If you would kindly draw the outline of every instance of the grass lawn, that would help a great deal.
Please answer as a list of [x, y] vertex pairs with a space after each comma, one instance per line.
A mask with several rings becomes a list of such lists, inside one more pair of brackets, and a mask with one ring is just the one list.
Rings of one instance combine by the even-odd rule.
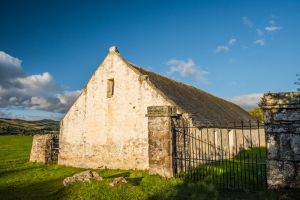
[[[190, 183], [175, 178], [171, 179], [167, 179], [156, 176], [150, 176], [146, 171], [106, 170], [108, 169], [96, 170], [100, 175], [104, 177], [104, 181], [88, 183], [80, 183], [67, 187], [63, 187], [62, 180], [66, 177], [85, 169], [72, 168], [55, 165], [45, 165], [37, 163], [30, 163], [28, 162], [31, 145], [32, 137], [28, 136], [0, 136], [0, 199], [118, 199], [122, 200], [141, 199], [253, 199], [257, 200], [262, 199], [300, 199], [300, 192], [296, 190], [264, 191], [256, 191], [256, 192], [244, 190], [237, 191], [216, 189], [213, 185], [198, 182]], [[127, 177], [129, 183], [113, 188], [109, 187], [109, 183], [117, 176], [122, 176]]]
[[[216, 159], [209, 160], [209, 158], [205, 159], [205, 157], [201, 158], [204, 163], [194, 167], [191, 166], [186, 174], [184, 168], [185, 167], [183, 162], [178, 169], [179, 171], [177, 177], [195, 180], [203, 180], [206, 182], [213, 183], [220, 188], [241, 189], [259, 190], [267, 188], [266, 177], [266, 147], [253, 147], [255, 148], [250, 148], [239, 153], [235, 156], [230, 158]], [[186, 167], [188, 168], [188, 163]]]

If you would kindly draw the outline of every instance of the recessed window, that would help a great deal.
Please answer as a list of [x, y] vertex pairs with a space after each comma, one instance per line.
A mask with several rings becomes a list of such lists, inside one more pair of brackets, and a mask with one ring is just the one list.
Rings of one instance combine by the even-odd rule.
[[111, 98], [113, 96], [114, 92], [114, 79], [108, 79], [107, 82], [107, 98]]

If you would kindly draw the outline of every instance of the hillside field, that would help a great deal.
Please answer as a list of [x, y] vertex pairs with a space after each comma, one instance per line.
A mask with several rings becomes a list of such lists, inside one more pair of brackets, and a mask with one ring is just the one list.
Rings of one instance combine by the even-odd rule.
[[[29, 158], [32, 136], [0, 136], [0, 199], [105, 199], [103, 200], [112, 199], [128, 200], [143, 199], [253, 199], [257, 200], [262, 199], [297, 199], [300, 195], [300, 191], [290, 191], [286, 190], [276, 191], [240, 191], [218, 190], [212, 185], [201, 183], [188, 183], [175, 178], [169, 179], [162, 178], [158, 176], [151, 176], [145, 171], [134, 171], [100, 169], [96, 170], [100, 175], [104, 177], [104, 181], [88, 183], [79, 183], [65, 188], [62, 183], [64, 178], [78, 172], [82, 171], [83, 169], [53, 165], [47, 165], [27, 162]], [[113, 178], [123, 176], [128, 179], [128, 183], [117, 187], [110, 187], [109, 184]]]
[[0, 118], [0, 136], [3, 135], [33, 135], [38, 134], [51, 133], [58, 134], [59, 130], [59, 121], [49, 120], [44, 119], [44, 120], [33, 121], [29, 121], [18, 119], [14, 119]]

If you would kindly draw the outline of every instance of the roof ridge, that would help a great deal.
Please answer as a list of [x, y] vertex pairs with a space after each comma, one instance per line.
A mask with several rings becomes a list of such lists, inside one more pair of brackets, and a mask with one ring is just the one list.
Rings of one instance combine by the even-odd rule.
[[176, 83], [179, 84], [195, 89], [199, 91], [200, 92], [204, 93], [210, 97], [216, 98], [222, 101], [226, 101], [225, 102], [233, 104], [235, 106], [241, 107], [237, 105], [232, 102], [228, 101], [217, 96], [213, 95], [212, 94], [201, 89], [195, 86], [184, 83], [180, 81], [175, 80], [154, 72], [144, 68], [129, 61], [126, 61], [131, 65], [133, 66], [131, 67], [140, 68], [142, 70], [143, 70], [149, 73], [152, 73], [161, 77], [168, 79], [168, 80]]
[[205, 93], [210, 94], [208, 93], [207, 92], [196, 87], [192, 85], [187, 84], [180, 81], [175, 80], [162, 75], [158, 73], [156, 73], [147, 69], [145, 69], [145, 68], [135, 64], [131, 62], [127, 62], [134, 67], [139, 68], [143, 70], [154, 74], [160, 76], [169, 80], [176, 83], [184, 85], [190, 87], [194, 88], [201, 91], [202, 93], [203, 91]]
[[213, 123], [217, 122], [221, 123], [233, 121], [244, 121], [252, 119], [248, 112], [232, 102], [213, 95], [203, 90], [191, 85], [178, 81], [172, 79], [151, 71], [140, 66], [127, 61], [128, 65], [135, 69], [139, 74], [148, 76], [149, 83], [150, 83], [159, 91], [165, 96], [172, 101], [184, 111], [190, 114], [195, 121], [208, 121]]

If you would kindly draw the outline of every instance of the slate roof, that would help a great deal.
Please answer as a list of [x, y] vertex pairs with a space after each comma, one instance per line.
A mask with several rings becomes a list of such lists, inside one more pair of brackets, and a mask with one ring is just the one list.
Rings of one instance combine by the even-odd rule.
[[244, 109], [233, 103], [212, 95], [204, 91], [197, 88], [168, 78], [150, 71], [144, 69], [131, 63], [127, 63], [142, 75], [147, 76], [152, 85], [164, 94], [168, 98], [171, 100], [180, 108], [191, 115], [195, 124], [200, 126], [204, 125], [204, 126], [208, 125], [218, 127], [222, 126], [225, 127], [230, 124], [234, 122], [240, 123], [242, 121], [248, 122], [250, 120], [255, 121]]

